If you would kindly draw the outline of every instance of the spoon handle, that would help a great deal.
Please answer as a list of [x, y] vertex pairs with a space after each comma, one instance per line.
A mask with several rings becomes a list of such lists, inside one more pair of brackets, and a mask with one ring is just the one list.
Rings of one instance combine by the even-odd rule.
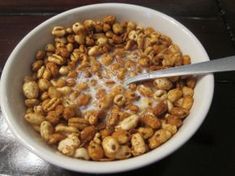
[[131, 83], [141, 81], [153, 79], [157, 78], [168, 77], [176, 76], [191, 75], [205, 74], [210, 73], [217, 72], [234, 71], [235, 69], [235, 56], [229, 56], [231, 57], [226, 57], [209, 61], [203, 62], [187, 65], [175, 67], [170, 68], [157, 71], [155, 71], [148, 73], [140, 74], [134, 77], [130, 78], [125, 81], [126, 86], [127, 85]]

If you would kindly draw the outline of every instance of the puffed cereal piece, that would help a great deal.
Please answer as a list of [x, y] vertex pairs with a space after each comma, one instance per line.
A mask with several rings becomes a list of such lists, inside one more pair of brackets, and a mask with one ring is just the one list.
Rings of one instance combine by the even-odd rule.
[[183, 98], [182, 107], [183, 108], [184, 108], [188, 110], [190, 110], [193, 104], [193, 97], [191, 96], [186, 96]]
[[115, 159], [126, 159], [130, 157], [131, 157], [131, 149], [126, 145], [121, 145], [119, 149], [115, 155]]
[[143, 138], [140, 134], [141, 133], [136, 133], [132, 135], [131, 140], [132, 150], [133, 148], [132, 153], [135, 157], [136, 156], [140, 155], [146, 152], [147, 150], [146, 145]]
[[116, 130], [114, 133], [113, 131], [112, 137], [113, 137], [117, 140], [119, 144], [126, 144], [130, 139], [130, 135], [127, 131], [120, 129]]
[[97, 161], [103, 158], [104, 157], [104, 153], [103, 149], [101, 145], [96, 143], [93, 141], [91, 141], [88, 146], [88, 151], [89, 157], [93, 160]]
[[141, 120], [145, 125], [154, 129], [159, 129], [161, 125], [160, 121], [154, 114], [150, 113], [146, 113], [141, 119]]
[[139, 116], [134, 114], [135, 115], [132, 115], [126, 118], [122, 121], [120, 122], [116, 128], [119, 128], [125, 130], [129, 130], [135, 128], [137, 125], [139, 120]]
[[38, 125], [40, 125], [45, 119], [45, 118], [42, 114], [38, 113], [32, 113], [34, 112], [25, 114], [24, 118], [31, 124]]
[[23, 92], [25, 96], [26, 97], [30, 99], [35, 98], [37, 98], [39, 94], [39, 90], [38, 85], [35, 81], [28, 81], [30, 82], [25, 82], [23, 85]]
[[155, 79], [153, 83], [156, 88], [162, 90], [167, 90], [171, 89], [173, 85], [171, 81], [169, 79], [165, 78], [157, 78], [159, 79]]
[[69, 156], [73, 156], [77, 147], [79, 147], [80, 143], [80, 141], [77, 135], [75, 134], [70, 134], [68, 137], [60, 141], [58, 145], [58, 150], [63, 154]]
[[150, 138], [153, 134], [154, 132], [152, 128], [148, 127], [142, 127], [138, 128], [138, 131], [144, 139], [146, 139]]
[[90, 158], [88, 152], [86, 148], [83, 147], [81, 148], [76, 149], [74, 156], [76, 158], [87, 160], [91, 159]]
[[183, 93], [180, 89], [176, 88], [177, 89], [173, 89], [168, 92], [168, 98], [171, 102], [175, 102], [176, 101], [180, 98], [182, 97]]
[[53, 127], [50, 122], [46, 121], [43, 121], [40, 126], [40, 134], [42, 138], [46, 141], [48, 141], [50, 136], [53, 132], [54, 131]]
[[152, 149], [156, 148], [161, 145], [161, 144], [165, 142], [172, 136], [171, 132], [167, 131], [169, 130], [163, 129], [159, 129], [161, 130], [156, 131], [152, 137], [148, 139], [149, 143], [150, 150], [151, 149]]
[[115, 138], [111, 136], [108, 136], [104, 138], [102, 142], [102, 146], [104, 150], [105, 155], [109, 158], [114, 158], [116, 153], [117, 153], [118, 149], [119, 151], [120, 146], [116, 139]]
[[115, 96], [113, 101], [114, 101], [115, 104], [119, 106], [123, 106], [125, 104], [126, 100], [125, 96], [121, 94], [119, 94]]
[[159, 116], [165, 113], [166, 111], [167, 113], [168, 108], [167, 104], [163, 101], [159, 102], [153, 109], [153, 112], [155, 116]]

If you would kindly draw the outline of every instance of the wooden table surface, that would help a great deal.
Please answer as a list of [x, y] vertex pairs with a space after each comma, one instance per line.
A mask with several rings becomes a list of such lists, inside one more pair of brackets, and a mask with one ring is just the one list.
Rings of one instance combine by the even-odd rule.
[[[192, 176], [205, 175], [235, 175], [235, 90], [235, 72], [223, 73], [215, 74], [215, 90], [213, 102], [209, 112], [203, 124], [193, 137], [181, 148], [166, 158], [154, 164], [132, 171], [123, 173], [119, 175], [156, 175], [160, 176], [175, 175], [188, 175]], [[235, 53], [235, 0], [163, 0], [139, 0], [133, 1], [123, 0], [119, 0], [115, 2], [131, 3], [140, 5], [155, 9], [171, 16], [178, 20], [192, 31], [202, 43], [206, 49], [211, 59], [234, 55]], [[86, 0], [82, 1], [74, 0], [59, 0], [55, 1], [41, 0], [0, 0], [0, 73], [10, 53], [20, 40], [31, 30], [36, 26], [48, 18], [66, 10], [88, 4], [111, 2], [107, 0]], [[4, 117], [0, 113], [0, 174], [7, 175], [89, 175], [87, 174], [72, 172], [52, 165], [39, 158], [30, 152], [17, 142], [5, 122]]]

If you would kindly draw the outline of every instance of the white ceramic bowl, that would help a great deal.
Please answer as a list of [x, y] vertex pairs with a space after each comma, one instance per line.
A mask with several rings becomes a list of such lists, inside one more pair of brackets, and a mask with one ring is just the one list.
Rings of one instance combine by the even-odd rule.
[[167, 142], [158, 148], [143, 155], [133, 158], [120, 161], [103, 162], [87, 161], [70, 158], [62, 155], [42, 141], [40, 137], [23, 118], [25, 110], [22, 92], [22, 87], [23, 77], [30, 73], [30, 66], [33, 60], [35, 51], [43, 46], [52, 40], [51, 34], [51, 30], [54, 25], [70, 25], [77, 21], [90, 18], [100, 18], [106, 15], [114, 15], [120, 20], [130, 20], [135, 22], [144, 26], [150, 26], [163, 33], [171, 37], [174, 42], [179, 45], [182, 51], [190, 55], [193, 62], [199, 62], [209, 60], [207, 53], [196, 37], [184, 26], [172, 18], [164, 14], [157, 11], [135, 5], [108, 3], [106, 4], [98, 4], [81, 7], [70, 10], [55, 16], [44, 22], [38, 26], [22, 39], [22, 41], [18, 44], [9, 57], [2, 73], [1, 82], [1, 107], [4, 115], [10, 128], [22, 144], [35, 154], [47, 161], [53, 164], [71, 170], [92, 173], [112, 173], [130, 170], [141, 167], [160, 160], [173, 152], [185, 143], [197, 130], [205, 118], [210, 106], [212, 100], [214, 85], [213, 75], [208, 75], [201, 77], [196, 86], [194, 96], [195, 100], [190, 114], [185, 120], [183, 125], [175, 135]]

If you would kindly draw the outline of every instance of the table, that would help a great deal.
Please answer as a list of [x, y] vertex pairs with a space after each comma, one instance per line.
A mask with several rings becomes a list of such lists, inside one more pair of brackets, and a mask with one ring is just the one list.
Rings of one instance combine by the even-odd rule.
[[[123, 173], [119, 175], [142, 175], [147, 174], [148, 176], [155, 175], [161, 176], [174, 175], [189, 175], [193, 176], [202, 175], [235, 175], [235, 90], [235, 72], [215, 74], [215, 92], [213, 102], [210, 110], [204, 123], [193, 137], [182, 147], [171, 155], [161, 161], [133, 171]], [[119, 0], [115, 2], [133, 3], [155, 9], [165, 13], [173, 17], [178, 20], [192, 31], [202, 43], [206, 49], [211, 59], [214, 59], [235, 54], [235, 0], [174, 0], [138, 0], [134, 1], [126, 0]], [[107, 0], [86, 0], [82, 1], [72, 0], [60, 0], [54, 1], [40, 0], [36, 1], [24, 0], [2, 0], [0, 3], [0, 73], [10, 53], [23, 36], [36, 26], [45, 20], [56, 14], [66, 10], [84, 5], [105, 2], [110, 2]], [[0, 174], [7, 175], [69, 175], [88, 175], [90, 174], [77, 173], [66, 170], [52, 165], [44, 161], [33, 154], [26, 149], [17, 141], [8, 128], [3, 116], [0, 113]]]

